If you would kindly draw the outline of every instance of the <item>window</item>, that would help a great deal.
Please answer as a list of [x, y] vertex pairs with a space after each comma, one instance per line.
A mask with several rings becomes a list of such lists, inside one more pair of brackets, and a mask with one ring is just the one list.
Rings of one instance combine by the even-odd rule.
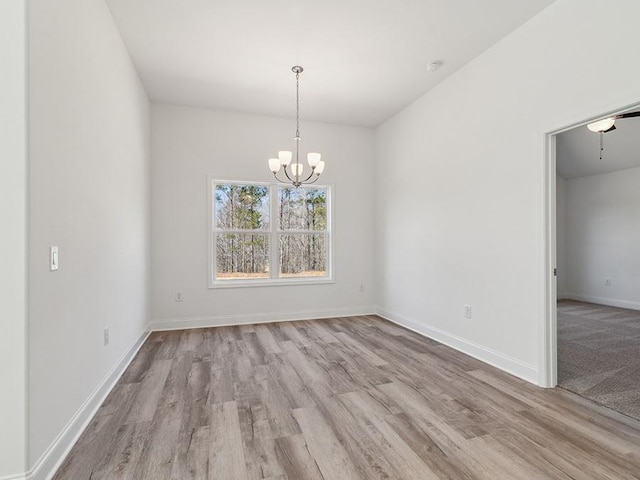
[[330, 188], [325, 186], [304, 186], [296, 188], [270, 184], [211, 181], [211, 213], [212, 223], [210, 242], [211, 252], [211, 287], [320, 282], [331, 281], [330, 245]]

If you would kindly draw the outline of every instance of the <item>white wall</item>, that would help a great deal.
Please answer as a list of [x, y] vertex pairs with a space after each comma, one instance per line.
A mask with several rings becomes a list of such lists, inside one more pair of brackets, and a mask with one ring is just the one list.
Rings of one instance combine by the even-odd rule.
[[[30, 346], [30, 459], [33, 466], [67, 425], [77, 430], [78, 423], [69, 424], [74, 415], [145, 331], [148, 319], [149, 169], [149, 103], [107, 8], [103, 0], [30, 0], [30, 268], [29, 272]], [[51, 244], [59, 247], [60, 269], [54, 273], [48, 270], [48, 249]], [[103, 347], [103, 326], [111, 329], [111, 344]], [[55, 455], [65, 445], [54, 444]], [[63, 435], [61, 443], [70, 440]]]
[[[268, 170], [267, 159], [282, 149], [292, 147], [295, 124], [293, 120], [220, 112], [209, 110], [152, 104], [152, 315], [156, 327], [205, 325], [309, 316], [370, 312], [373, 301], [373, 199], [373, 130], [317, 123], [301, 122], [302, 151], [320, 151], [327, 164], [322, 182], [334, 185], [335, 284], [319, 285], [208, 289], [207, 214], [207, 176], [224, 180], [272, 181], [272, 175]], [[176, 290], [184, 292], [184, 302], [174, 302]], [[365, 293], [358, 291], [362, 282], [365, 286]]]
[[[640, 219], [640, 167], [606, 174], [567, 180], [567, 266], [568, 270], [567, 293], [570, 298], [623, 307], [640, 309]], [[604, 277], [611, 278], [611, 286], [605, 286]]]
[[24, 1], [0, 1], [0, 69], [2, 77], [0, 89], [0, 377], [0, 478], [26, 471], [26, 338], [27, 304], [26, 298], [27, 242], [27, 146], [26, 106], [27, 102], [26, 79], [26, 10]]
[[567, 201], [566, 196], [567, 182], [561, 175], [556, 175], [556, 256], [557, 278], [557, 298], [560, 299], [566, 298], [568, 273], [566, 258], [566, 228], [567, 216], [566, 203]]
[[[377, 177], [380, 194], [377, 209], [378, 220], [379, 304], [386, 314], [533, 381], [538, 381], [539, 335], [544, 316], [545, 259], [544, 184], [545, 176], [543, 134], [640, 99], [640, 63], [636, 62], [640, 33], [636, 23], [640, 13], [640, 1], [559, 0], [377, 129]], [[473, 317], [467, 320], [463, 315], [463, 304], [472, 304]]]

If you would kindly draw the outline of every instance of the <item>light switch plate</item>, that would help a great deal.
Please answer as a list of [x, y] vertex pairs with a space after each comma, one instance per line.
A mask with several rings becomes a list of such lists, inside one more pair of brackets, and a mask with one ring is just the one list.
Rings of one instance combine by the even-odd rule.
[[58, 247], [56, 246], [50, 246], [50, 271], [54, 271], [58, 270], [59, 264], [59, 260]]

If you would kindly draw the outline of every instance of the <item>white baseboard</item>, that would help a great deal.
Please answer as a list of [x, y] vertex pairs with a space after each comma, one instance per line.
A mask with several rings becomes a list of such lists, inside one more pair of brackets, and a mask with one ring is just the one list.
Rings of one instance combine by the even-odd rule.
[[[70, 451], [93, 418], [95, 414], [148, 337], [151, 332], [145, 331], [131, 346], [78, 410], [66, 426], [28, 473], [22, 476], [15, 477], [16, 480], [22, 479], [35, 480], [50, 480], [54, 475]], [[14, 477], [8, 477], [13, 480]]]
[[429, 325], [407, 318], [379, 308], [377, 314], [390, 321], [422, 335], [437, 341], [452, 348], [484, 362], [534, 384], [538, 385], [538, 371], [536, 367], [504, 354], [488, 348]]
[[152, 320], [150, 325], [152, 331], [162, 331], [169, 330], [214, 327], [277, 322], [305, 320], [353, 316], [375, 314], [376, 308], [372, 306], [361, 307], [324, 310], [304, 311], [287, 313], [247, 314], [237, 314], [195, 317], [189, 317]]
[[601, 297], [588, 295], [577, 294], [573, 293], [568, 293], [564, 295], [565, 300], [566, 299], [609, 306], [628, 309], [636, 310], [640, 310], [640, 303], [638, 302], [615, 299], [605, 297]]

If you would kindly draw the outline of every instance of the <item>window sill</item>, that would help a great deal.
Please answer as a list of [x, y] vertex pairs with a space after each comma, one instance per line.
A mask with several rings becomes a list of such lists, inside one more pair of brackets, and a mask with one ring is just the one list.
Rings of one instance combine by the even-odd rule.
[[323, 284], [334, 284], [335, 280], [331, 278], [324, 278], [310, 277], [311, 278], [277, 279], [267, 279], [245, 280], [227, 280], [215, 281], [209, 284], [208, 289], [243, 288], [262, 287], [285, 286], [316, 285]]

